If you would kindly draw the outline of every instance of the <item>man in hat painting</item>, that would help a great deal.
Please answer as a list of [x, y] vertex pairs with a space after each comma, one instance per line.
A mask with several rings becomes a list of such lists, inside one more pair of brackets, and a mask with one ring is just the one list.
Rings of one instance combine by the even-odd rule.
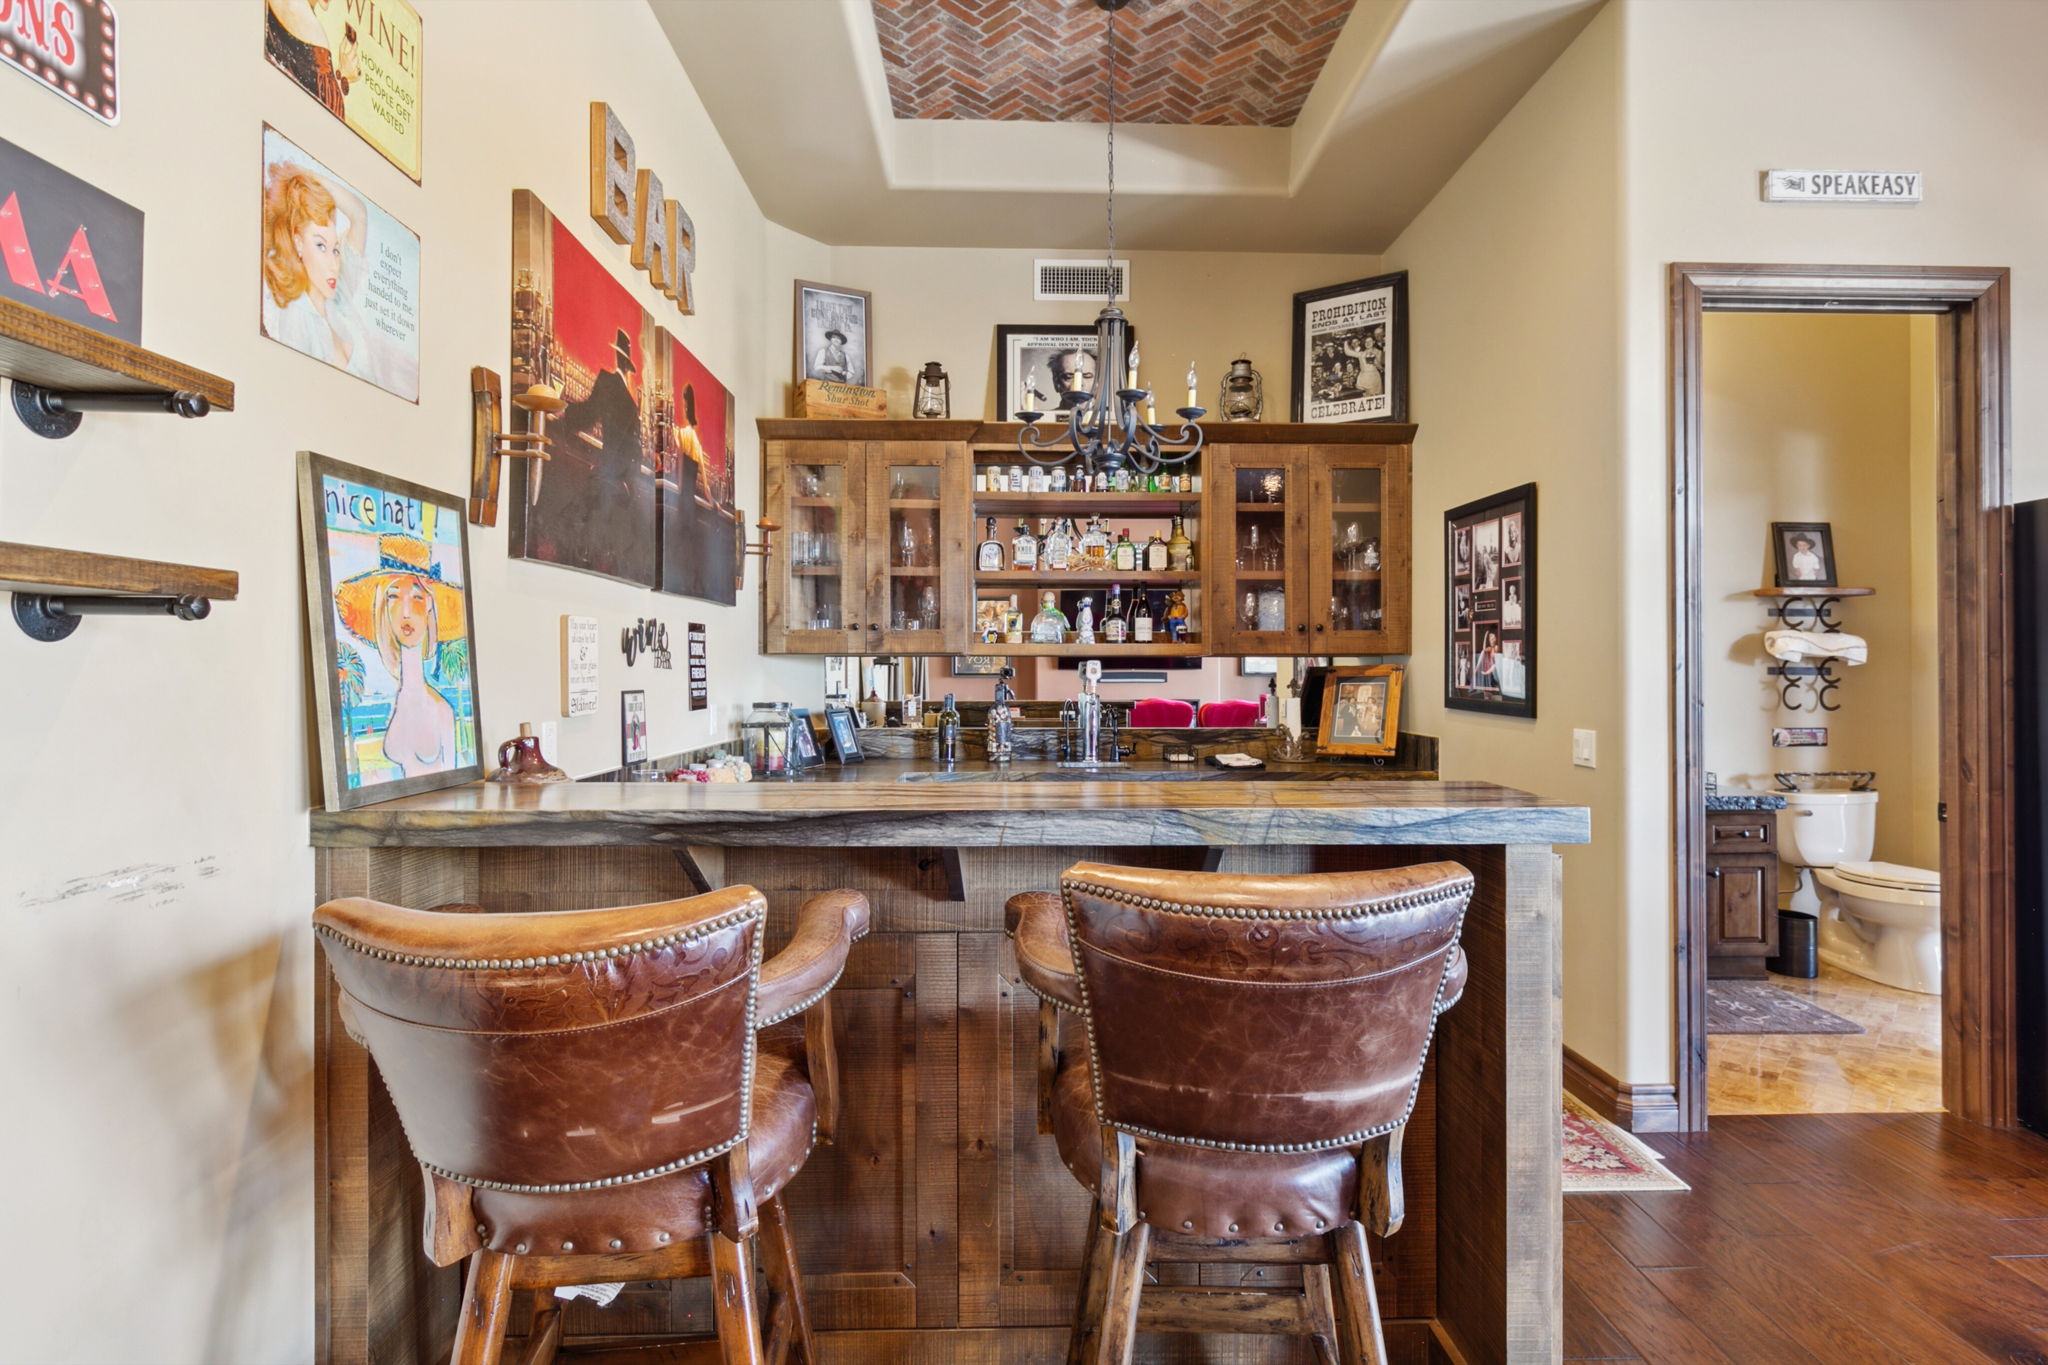
[[[349, 633], [373, 648], [396, 687], [381, 744], [382, 755], [400, 771], [380, 780], [394, 780], [450, 771], [472, 761], [458, 754], [457, 712], [447, 699], [427, 681], [426, 671], [443, 642], [461, 639], [466, 631], [464, 588], [446, 583], [426, 541], [409, 535], [382, 535], [378, 541], [378, 567], [349, 578], [335, 587], [333, 597], [338, 620]], [[378, 780], [365, 773], [360, 781]]]
[[835, 327], [828, 328], [824, 334], [825, 343], [812, 358], [809, 378], [849, 384], [858, 382], [846, 346], [848, 338], [844, 332]]
[[617, 576], [625, 572], [623, 537], [613, 532], [626, 526], [644, 473], [639, 401], [627, 377], [636, 373], [630, 336], [622, 327], [615, 335], [613, 367], [598, 372], [586, 397], [567, 405], [556, 429], [557, 440], [580, 438], [596, 447], [586, 476], [579, 478], [557, 464], [542, 483], [543, 510], [548, 513], [549, 538], [566, 537], [585, 550], [591, 561], [583, 567]]

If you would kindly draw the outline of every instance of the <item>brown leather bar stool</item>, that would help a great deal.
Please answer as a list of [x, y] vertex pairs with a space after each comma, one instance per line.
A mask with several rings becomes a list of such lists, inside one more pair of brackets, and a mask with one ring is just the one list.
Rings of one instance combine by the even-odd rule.
[[[438, 1266], [470, 1258], [452, 1365], [493, 1365], [502, 1350], [514, 1290], [712, 1274], [717, 1349], [727, 1364], [815, 1360], [796, 1257], [779, 1193], [837, 1117], [836, 1065], [827, 996], [870, 918], [866, 898], [847, 890], [814, 897], [800, 908], [794, 939], [765, 964], [760, 950], [767, 902], [753, 887], [735, 887], [679, 901], [580, 912], [484, 914], [413, 910], [355, 898], [320, 906], [313, 923], [340, 985], [343, 1024], [374, 1056], [427, 1183], [426, 1256]], [[537, 1302], [525, 1365], [546, 1365], [561, 1347], [562, 1319], [552, 1293]], [[769, 1354], [764, 1356], [750, 1242], [758, 1228], [768, 1289]]]
[[[1403, 1220], [1400, 1146], [1438, 1016], [1460, 997], [1468, 968], [1457, 943], [1474, 879], [1455, 862], [1359, 873], [1268, 876], [1166, 872], [1080, 863], [1063, 874], [1060, 893], [1021, 893], [1007, 906], [1022, 978], [1047, 1006], [1041, 1024], [1066, 1010], [1085, 1023], [1086, 1058], [1067, 1057], [1041, 1043], [1043, 1099], [1064, 1164], [1097, 1197], [1068, 1358], [1070, 1365], [1128, 1363], [1137, 1330], [1312, 1335], [1322, 1361], [1384, 1362], [1386, 1357], [1364, 1231], [1390, 1236]], [[1147, 1261], [1302, 1263], [1302, 1293], [1143, 1286]]]

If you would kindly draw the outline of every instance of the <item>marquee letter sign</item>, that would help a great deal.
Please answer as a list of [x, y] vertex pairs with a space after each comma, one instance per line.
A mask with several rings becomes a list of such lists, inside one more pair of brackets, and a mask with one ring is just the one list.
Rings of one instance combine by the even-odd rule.
[[[0, 296], [134, 344], [140, 344], [144, 245], [142, 212], [8, 142], [0, 141]], [[22, 0], [0, 0], [0, 15], [10, 2], [19, 5]]]
[[652, 171], [639, 168], [632, 138], [606, 102], [592, 101], [590, 108], [590, 214], [612, 240], [628, 247], [631, 266], [646, 273], [656, 289], [676, 301], [679, 311], [686, 316], [695, 313], [691, 280], [696, 260], [694, 225], [689, 213], [674, 198], [665, 198], [661, 181]]
[[111, 125], [119, 121], [117, 22], [111, 0], [0, 0], [0, 62], [13, 66], [79, 108]]

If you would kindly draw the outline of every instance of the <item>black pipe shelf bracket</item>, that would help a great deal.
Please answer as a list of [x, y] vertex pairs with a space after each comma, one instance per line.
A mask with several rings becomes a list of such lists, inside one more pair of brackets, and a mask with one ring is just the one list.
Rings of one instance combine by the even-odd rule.
[[189, 419], [205, 417], [214, 407], [205, 394], [183, 389], [155, 391], [89, 391], [52, 389], [17, 379], [11, 385], [14, 412], [33, 433], [49, 439], [61, 439], [77, 432], [86, 411], [113, 411], [143, 413], [165, 413]]
[[30, 638], [43, 642], [57, 642], [72, 636], [87, 615], [167, 616], [181, 621], [204, 621], [211, 613], [211, 599], [194, 595], [144, 595], [126, 596], [49, 594], [16, 592], [12, 596], [12, 613], [17, 624]]

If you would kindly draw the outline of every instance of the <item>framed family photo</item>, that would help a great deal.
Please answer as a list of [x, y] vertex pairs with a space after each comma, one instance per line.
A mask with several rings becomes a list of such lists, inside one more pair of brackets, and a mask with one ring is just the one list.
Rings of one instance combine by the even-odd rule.
[[1397, 665], [1332, 667], [1325, 674], [1317, 747], [1319, 753], [1381, 757], [1393, 755], [1398, 745], [1400, 705], [1404, 670]]
[[871, 293], [864, 291], [799, 280], [795, 285], [795, 373], [798, 386], [809, 380], [873, 387]]
[[1789, 523], [1774, 522], [1771, 527], [1775, 564], [1775, 585], [1782, 588], [1799, 587], [1832, 587], [1838, 585], [1837, 567], [1830, 523]]
[[1291, 420], [1310, 423], [1404, 422], [1408, 421], [1408, 375], [1407, 272], [1398, 272], [1296, 294], [1293, 298]]
[[857, 712], [845, 707], [828, 707], [825, 712], [827, 729], [836, 760], [841, 764], [864, 762], [865, 756], [859, 741]]
[[[1024, 325], [997, 324], [996, 374], [997, 420], [1007, 421], [1023, 410], [1060, 415], [1079, 402], [1078, 395], [1097, 393], [1097, 337], [1094, 325]], [[1128, 351], [1137, 351], [1136, 330], [1129, 330]]]
[[1526, 717], [1536, 716], [1536, 485], [1528, 484], [1448, 511], [1445, 524], [1445, 704], [1452, 708]]

